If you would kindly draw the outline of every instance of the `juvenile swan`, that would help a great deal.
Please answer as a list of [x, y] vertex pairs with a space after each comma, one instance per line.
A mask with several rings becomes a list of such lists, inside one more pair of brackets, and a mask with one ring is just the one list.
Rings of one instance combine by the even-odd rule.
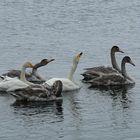
[[115, 53], [118, 52], [125, 53], [117, 46], [113, 46], [111, 49], [111, 50], [110, 54], [111, 58], [112, 67], [99, 66], [97, 67], [88, 68], [84, 69], [87, 70], [81, 75], [83, 76], [84, 76], [83, 82], [84, 81], [86, 81], [96, 78], [102, 74], [108, 74], [113, 73], [117, 71], [120, 73], [121, 73], [121, 71], [118, 65], [115, 57]]
[[53, 101], [62, 100], [62, 88], [63, 86], [61, 81], [55, 81], [55, 82], [51, 88], [51, 89], [48, 90], [45, 86], [44, 86], [37, 88], [33, 87], [35, 86], [31, 86], [21, 89], [17, 89], [13, 92], [9, 92], [10, 94], [16, 98], [16, 100], [20, 101], [37, 102], [41, 102], [45, 101], [45, 102], [49, 101]]
[[129, 85], [134, 85], [135, 83], [128, 75], [126, 71], [126, 66], [125, 68], [126, 63], [129, 63], [133, 65], [134, 66], [136, 65], [134, 64], [129, 56], [125, 56], [122, 60], [121, 67], [121, 73], [117, 73], [119, 72], [108, 74], [109, 75], [104, 74], [100, 77], [93, 79], [89, 81], [88, 81], [91, 85], [96, 86], [94, 85], [99, 86], [114, 86]]

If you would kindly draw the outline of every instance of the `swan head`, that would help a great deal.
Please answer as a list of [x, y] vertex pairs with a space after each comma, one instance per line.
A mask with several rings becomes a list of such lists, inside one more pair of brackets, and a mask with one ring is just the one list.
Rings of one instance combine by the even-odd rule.
[[29, 62], [26, 62], [23, 66], [23, 67], [28, 68], [33, 68], [33, 64]]
[[136, 65], [134, 64], [129, 56], [125, 56], [123, 59], [123, 60], [125, 63], [129, 63], [134, 66]]
[[73, 58], [73, 62], [74, 64], [78, 64], [83, 53], [84, 52], [82, 52], [78, 54]]
[[55, 60], [56, 59], [49, 59], [51, 60], [46, 59], [42, 59], [40, 63], [43, 65], [41, 66], [43, 66]]
[[46, 59], [42, 59], [39, 63], [35, 64], [33, 68], [34, 70], [39, 68], [40, 67], [44, 66], [51, 62], [55, 60], [56, 59], [49, 59], [51, 60]]
[[117, 46], [113, 46], [111, 50], [114, 52], [118, 52], [125, 53]]

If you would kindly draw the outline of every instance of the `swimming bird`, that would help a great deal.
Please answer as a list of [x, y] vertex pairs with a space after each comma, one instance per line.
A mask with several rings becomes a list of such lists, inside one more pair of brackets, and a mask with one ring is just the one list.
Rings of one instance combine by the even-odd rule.
[[[45, 80], [41, 75], [40, 77], [40, 73], [39, 75], [37, 69], [38, 71], [38, 67], [39, 68], [46, 65], [51, 62], [55, 60], [56, 59], [49, 59], [51, 60], [46, 59], [42, 59], [41, 61], [33, 66], [32, 71], [31, 73], [27, 73], [26, 71], [25, 75], [26, 79], [31, 82], [36, 83], [41, 83], [45, 82]], [[10, 71], [4, 74], [3, 75], [3, 76], [7, 76], [12, 78], [16, 77], [20, 78], [21, 70], [10, 70]]]
[[83, 53], [82, 52], [78, 54], [73, 57], [73, 61], [70, 72], [69, 73], [68, 78], [54, 78], [50, 79], [45, 82], [46, 83], [50, 86], [54, 85], [53, 84], [56, 80], [60, 80], [63, 84], [63, 91], [71, 91], [75, 90], [80, 89], [80, 88], [79, 84], [75, 82], [73, 76], [75, 72], [81, 56], [82, 56]]
[[36, 88], [33, 86], [29, 86], [25, 88], [21, 89], [17, 89], [13, 92], [9, 92], [11, 95], [15, 97], [17, 101], [25, 101], [30, 102], [34, 101], [36, 102], [40, 101], [38, 102], [42, 101], [40, 102], [45, 101], [45, 102], [48, 101], [55, 101], [62, 100], [62, 93], [61, 95], [62, 91], [63, 85], [61, 81], [59, 80], [57, 81], [55, 81], [52, 87], [50, 87], [52, 88], [48, 90], [45, 86], [44, 84], [44, 86], [40, 88]]
[[99, 66], [97, 67], [88, 68], [84, 69], [87, 70], [82, 74], [80, 75], [84, 76], [83, 82], [84, 80], [85, 82], [92, 79], [99, 77], [100, 75], [104, 73], [104, 74], [108, 74], [113, 73], [119, 71], [117, 72], [121, 73], [121, 71], [118, 65], [115, 57], [115, 53], [118, 52], [125, 53], [117, 46], [113, 46], [111, 49], [111, 50], [110, 54], [111, 58], [112, 67]]
[[7, 76], [1, 81], [0, 82], [0, 91], [8, 91], [6, 90], [12, 91], [16, 89], [23, 88], [25, 88], [29, 86], [29, 85], [33, 85], [34, 84], [26, 80], [25, 73], [26, 68], [33, 68], [33, 65], [29, 62], [27, 62], [23, 64], [20, 75], [20, 79], [16, 78], [18, 77], [12, 78]]
[[88, 81], [88, 83], [89, 83], [93, 86], [116, 86], [129, 85], [133, 85], [135, 84], [134, 80], [129, 77], [126, 71], [126, 63], [129, 63], [133, 65], [134, 66], [136, 65], [134, 64], [129, 56], [125, 56], [122, 60], [121, 67], [121, 73], [115, 72], [117, 73], [111, 73], [107, 75], [108, 74], [103, 74], [96, 78]]

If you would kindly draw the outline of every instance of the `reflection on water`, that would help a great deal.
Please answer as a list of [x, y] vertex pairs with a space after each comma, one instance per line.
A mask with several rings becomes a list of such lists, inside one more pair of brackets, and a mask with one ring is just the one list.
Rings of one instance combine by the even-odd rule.
[[112, 96], [112, 110], [113, 110], [111, 114], [112, 126], [114, 130], [113, 131], [114, 133], [124, 131], [122, 130], [128, 129], [128, 130], [130, 129], [130, 125], [132, 121], [132, 117], [131, 106], [133, 103], [129, 95], [129, 94], [128, 90], [124, 88], [125, 89], [120, 90], [116, 92], [116, 91], [114, 92], [113, 90], [113, 94], [109, 94]]
[[61, 101], [55, 102], [26, 102], [16, 101], [10, 106], [13, 106], [14, 110], [15, 110], [14, 113], [20, 115], [31, 116], [41, 114], [50, 113], [48, 114], [52, 113], [57, 116], [61, 116], [62, 119], [63, 117], [63, 112], [62, 103]]

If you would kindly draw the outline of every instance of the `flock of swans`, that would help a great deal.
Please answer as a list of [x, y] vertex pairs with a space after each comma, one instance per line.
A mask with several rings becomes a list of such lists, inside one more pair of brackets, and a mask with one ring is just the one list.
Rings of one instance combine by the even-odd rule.
[[[62, 100], [62, 92], [69, 91], [77, 90], [81, 88], [81, 86], [74, 79], [74, 74], [75, 72], [81, 57], [83, 53], [81, 52], [73, 57], [73, 61], [72, 64], [71, 69], [67, 78], [53, 78], [46, 81], [42, 76], [40, 76], [37, 70], [39, 68], [46, 65], [51, 62], [55, 60], [54, 59], [48, 60], [49, 59], [44, 59], [40, 62], [34, 65], [32, 63], [28, 62], [24, 63], [21, 69], [22, 70], [11, 70], [0, 77], [0, 91], [3, 91], [9, 93], [17, 99], [15, 100], [26, 101], [47, 101]], [[84, 77], [82, 81], [83, 82], [97, 87], [100, 86], [116, 86], [133, 85], [135, 84], [134, 80], [127, 75], [126, 70], [126, 63], [129, 63], [135, 66], [130, 57], [126, 56], [122, 59], [121, 68], [118, 65], [115, 57], [115, 53], [118, 52], [123, 53], [123, 51], [117, 46], [113, 46], [111, 50], [111, 57], [112, 67], [99, 66], [97, 67], [86, 68], [84, 73], [80, 74]], [[32, 72], [27, 74], [26, 69], [28, 68], [32, 68]]]

